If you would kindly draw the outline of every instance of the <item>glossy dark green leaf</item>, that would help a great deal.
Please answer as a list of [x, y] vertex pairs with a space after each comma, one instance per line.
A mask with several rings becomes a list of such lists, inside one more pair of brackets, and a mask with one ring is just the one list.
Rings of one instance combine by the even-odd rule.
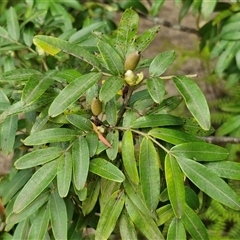
[[202, 1], [201, 10], [201, 14], [205, 20], [209, 18], [214, 11], [216, 5], [218, 1], [217, 0], [207, 1], [209, 0], [204, 0]]
[[174, 217], [174, 213], [172, 207], [172, 205], [170, 204], [166, 204], [168, 205], [165, 205], [156, 210], [157, 216], [157, 225], [160, 226], [167, 222], [169, 219]]
[[65, 128], [51, 128], [53, 129], [48, 129], [44, 130], [34, 133], [25, 139], [24, 142], [25, 145], [38, 145], [47, 143], [58, 142], [68, 141], [72, 140], [77, 137], [78, 133], [75, 131], [71, 129]]
[[183, 131], [178, 130], [174, 129], [166, 128], [154, 128], [148, 132], [149, 135], [155, 138], [163, 140], [172, 144], [176, 145], [187, 142], [203, 142], [202, 140], [194, 136]]
[[92, 124], [90, 120], [80, 115], [74, 114], [69, 114], [71, 115], [67, 115], [67, 118], [69, 122], [78, 128], [84, 131], [92, 131]]
[[1, 140], [0, 144], [1, 146], [1, 151], [6, 154], [8, 155], [9, 154], [13, 151], [15, 140], [15, 136], [17, 131], [18, 125], [18, 116], [14, 115], [15, 116], [11, 116], [5, 119], [1, 126], [0, 132]]
[[99, 98], [101, 101], [106, 103], [107, 102], [113, 98], [122, 87], [124, 83], [124, 80], [122, 78], [114, 76], [109, 76], [111, 77], [108, 77], [102, 86], [99, 93]]
[[89, 154], [88, 144], [86, 138], [84, 137], [80, 137], [74, 141], [72, 149], [73, 170], [73, 182], [77, 190], [82, 190], [85, 185], [88, 174], [89, 164], [90, 159]]
[[119, 134], [118, 130], [113, 131], [115, 132], [109, 132], [106, 137], [106, 138], [108, 141], [112, 146], [112, 148], [108, 148], [106, 151], [107, 155], [110, 160], [112, 160], [116, 159], [118, 153], [119, 143]]
[[190, 207], [195, 210], [197, 210], [199, 208], [200, 204], [198, 196], [196, 192], [191, 188], [187, 186], [185, 186], [185, 200], [189, 207]]
[[50, 218], [52, 230], [55, 239], [63, 240], [61, 239], [67, 239], [67, 225], [68, 221], [67, 216], [67, 211], [66, 206], [64, 201], [59, 195], [57, 191], [55, 191], [51, 194], [50, 198], [49, 205]]
[[66, 197], [69, 191], [70, 186], [72, 178], [72, 157], [70, 152], [66, 152], [65, 154], [61, 156], [58, 160], [57, 177], [57, 184], [58, 190], [60, 197]]
[[159, 201], [160, 189], [160, 176], [159, 161], [159, 157], [157, 152], [152, 141], [148, 138], [144, 138], [141, 143], [140, 147], [139, 160], [139, 171], [142, 190], [144, 197], [144, 198], [149, 209], [153, 212], [157, 207]]
[[11, 7], [7, 10], [6, 14], [7, 26], [7, 27], [9, 34], [13, 40], [18, 41], [20, 37], [20, 30], [18, 21], [18, 17], [15, 8]]
[[45, 205], [41, 207], [37, 213], [31, 225], [31, 227], [29, 231], [28, 239], [31, 240], [39, 239], [43, 239], [47, 231], [48, 226], [49, 222], [49, 210], [48, 205]]
[[182, 240], [187, 239], [186, 236], [186, 234], [184, 226], [181, 220], [175, 217], [174, 217], [169, 226], [168, 232], [167, 235], [167, 240], [176, 240], [180, 239]]
[[73, 103], [79, 98], [91, 87], [98, 82], [98, 81], [101, 77], [101, 73], [96, 73], [92, 73], [86, 74], [76, 79], [64, 88], [60, 93], [54, 100], [51, 105], [49, 109], [49, 115], [53, 117], [57, 116], [65, 110]]
[[104, 239], [108, 239], [110, 235], [114, 229], [118, 219], [120, 215], [124, 205], [124, 200], [125, 196], [124, 191], [118, 190], [111, 195], [101, 213], [96, 230], [95, 235], [95, 239], [98, 240]]
[[124, 167], [127, 174], [133, 183], [138, 184], [139, 182], [139, 177], [137, 167], [137, 163], [135, 158], [134, 149], [133, 136], [131, 131], [129, 130], [127, 130], [124, 134], [122, 140], [122, 158]]
[[21, 212], [24, 209], [40, 195], [43, 190], [47, 187], [57, 174], [57, 164], [56, 160], [46, 164], [37, 170], [32, 176], [26, 184], [18, 195], [14, 204], [13, 211], [17, 213]]
[[176, 55], [174, 51], [168, 51], [161, 53], [156, 56], [151, 63], [149, 68], [149, 72], [152, 77], [158, 77], [164, 73], [168, 67], [172, 64], [176, 57]]
[[124, 174], [114, 165], [108, 161], [102, 158], [95, 158], [90, 161], [90, 166], [89, 171], [104, 178], [114, 181], [119, 182], [123, 182], [125, 178]]
[[177, 125], [181, 125], [183, 124], [183, 120], [180, 118], [172, 115], [166, 114], [158, 114], [154, 115], [149, 115], [140, 117], [134, 121], [131, 125], [132, 128], [142, 128], [155, 127], [166, 126]]
[[187, 14], [192, 4], [192, 1], [184, 1], [182, 5], [181, 9], [179, 13], [178, 22], [180, 23], [182, 20]]
[[111, 126], [115, 126], [117, 121], [117, 106], [115, 98], [112, 98], [111, 100], [106, 103], [105, 110], [106, 120]]
[[224, 160], [229, 156], [228, 152], [225, 148], [215, 145], [209, 143], [201, 142], [190, 142], [188, 143], [183, 143], [173, 147], [171, 151], [175, 156], [179, 157], [183, 157], [196, 160], [197, 161], [213, 161]]
[[157, 226], [155, 221], [151, 218], [143, 214], [134, 204], [128, 197], [126, 197], [125, 202], [125, 206], [130, 218], [137, 227], [143, 234], [147, 239], [164, 239], [163, 235], [162, 234]]
[[159, 12], [161, 10], [162, 6], [165, 1], [166, 0], [157, 0], [159, 1], [154, 1], [152, 4], [150, 11], [150, 15], [152, 16], [156, 16]]
[[184, 214], [182, 217], [182, 221], [186, 229], [194, 239], [204, 240], [208, 240], [209, 238], [207, 231], [207, 230], [199, 217], [191, 208], [186, 205]]
[[202, 128], [205, 130], [209, 130], [211, 125], [210, 122], [210, 114], [207, 102], [204, 95], [198, 86], [194, 81], [189, 78], [185, 76], [180, 76], [176, 77], [173, 77], [173, 81], [178, 90], [181, 94], [182, 95], [189, 110], [194, 117]]
[[34, 44], [41, 48], [45, 51], [49, 53], [54, 55], [54, 53], [52, 53], [52, 50], [56, 50], [55, 54], [62, 50], [62, 51], [80, 59], [88, 63], [94, 67], [98, 68], [99, 66], [99, 62], [97, 58], [85, 49], [85, 48], [75, 44], [68, 42], [64, 40], [60, 39], [50, 36], [36, 35], [33, 40]]
[[200, 189], [212, 198], [225, 205], [233, 209], [238, 210], [240, 209], [240, 197], [230, 188], [228, 184], [209, 169], [203, 165], [199, 163], [189, 159], [185, 158], [177, 158], [177, 160], [182, 170], [189, 179]]
[[155, 102], [159, 104], [161, 102], [162, 102], [165, 92], [165, 87], [163, 81], [159, 78], [152, 77], [147, 79], [146, 83], [149, 93], [154, 101]]
[[63, 152], [63, 149], [62, 149], [58, 147], [48, 147], [50, 148], [38, 149], [36, 150], [20, 157], [14, 164], [17, 169], [22, 169], [29, 168], [44, 164], [55, 159], [60, 156]]
[[112, 74], [116, 76], [119, 76], [123, 74], [124, 68], [123, 61], [121, 57], [115, 49], [111, 45], [106, 42], [99, 42], [97, 46], [104, 63], [104, 65], [111, 73]]
[[169, 155], [166, 155], [165, 162], [165, 170], [166, 180], [168, 192], [169, 199], [176, 217], [181, 218], [183, 214], [184, 210], [185, 200], [185, 193], [183, 173], [181, 171], [175, 158]]
[[240, 180], [240, 164], [239, 162], [225, 161], [221, 161], [217, 162], [212, 162], [205, 164], [204, 164], [207, 168], [211, 170], [220, 177], [223, 178], [231, 179], [236, 180]]

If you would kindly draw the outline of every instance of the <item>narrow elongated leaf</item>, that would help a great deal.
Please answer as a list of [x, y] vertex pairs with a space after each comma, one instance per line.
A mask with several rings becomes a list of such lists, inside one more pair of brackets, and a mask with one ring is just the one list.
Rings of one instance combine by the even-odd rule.
[[183, 131], [178, 130], [174, 129], [166, 128], [154, 128], [148, 132], [148, 134], [158, 139], [160, 139], [170, 143], [176, 145], [187, 142], [202, 142], [204, 141], [190, 134]]
[[158, 77], [164, 73], [168, 67], [172, 64], [176, 57], [176, 55], [174, 51], [168, 51], [161, 53], [156, 56], [151, 63], [149, 68], [149, 72], [152, 77]]
[[114, 229], [118, 219], [120, 215], [124, 205], [124, 201], [125, 195], [123, 191], [119, 190], [112, 194], [106, 204], [101, 213], [98, 224], [96, 229], [95, 238], [96, 240], [107, 239], [108, 239], [111, 233]]
[[205, 20], [210, 17], [210, 16], [213, 12], [216, 5], [218, 1], [216, 0], [207, 1], [209, 0], [204, 0], [202, 1], [201, 10], [201, 14]]
[[196, 160], [197, 161], [215, 161], [224, 160], [229, 156], [228, 152], [225, 148], [215, 145], [203, 142], [191, 142], [187, 143], [183, 143], [178, 145], [171, 148], [171, 152], [176, 156], [181, 157], [179, 158], [183, 157]]
[[137, 165], [134, 152], [134, 146], [132, 132], [129, 130], [127, 130], [124, 134], [122, 140], [122, 158], [124, 167], [127, 174], [133, 183], [138, 184], [139, 182], [139, 177], [137, 167]]
[[72, 178], [72, 157], [70, 152], [66, 152], [65, 154], [58, 159], [57, 178], [57, 182], [58, 190], [60, 197], [66, 197], [69, 191], [70, 186]]
[[139, 169], [141, 185], [144, 197], [144, 198], [149, 209], [153, 212], [156, 208], [158, 204], [159, 200], [160, 190], [160, 177], [159, 162], [159, 157], [153, 144], [151, 140], [147, 138], [144, 138], [141, 143], [140, 147], [139, 160]]
[[90, 161], [90, 166], [89, 171], [98, 175], [104, 178], [114, 181], [119, 182], [123, 182], [125, 178], [124, 174], [114, 165], [108, 161], [102, 158], [96, 158]]
[[169, 220], [169, 219], [174, 217], [174, 214], [171, 203], [166, 205], [156, 210], [157, 216], [158, 217], [157, 220], [157, 225], [160, 226]]
[[7, 25], [8, 31], [12, 39], [15, 39], [13, 40], [18, 41], [20, 36], [20, 30], [18, 21], [18, 17], [16, 13], [15, 8], [11, 7], [9, 8], [11, 9], [7, 10], [7, 17], [6, 15]]
[[31, 240], [39, 239], [43, 239], [47, 231], [48, 226], [49, 222], [49, 211], [48, 204], [43, 206], [39, 209], [39, 210], [34, 219], [31, 225], [31, 227], [29, 231], [29, 234], [28, 239]]
[[134, 121], [131, 125], [132, 128], [144, 128], [153, 127], [166, 126], [177, 125], [181, 125], [183, 124], [183, 120], [181, 118], [167, 114], [157, 114], [155, 115], [149, 115], [140, 117]]
[[38, 165], [41, 165], [50, 161], [53, 160], [58, 157], [63, 153], [63, 149], [62, 149], [58, 147], [48, 147], [50, 148], [39, 149], [35, 151], [29, 153], [19, 158], [14, 164], [17, 169], [22, 169], [34, 167]]
[[124, 80], [122, 78], [113, 76], [108, 77], [102, 86], [99, 93], [99, 99], [105, 103], [112, 99], [122, 87], [124, 83]]
[[77, 137], [78, 133], [75, 131], [71, 129], [65, 128], [54, 128], [52, 129], [48, 129], [44, 130], [34, 133], [25, 139], [24, 142], [25, 145], [38, 145], [47, 143], [58, 142], [68, 141], [72, 140]]
[[126, 197], [125, 202], [125, 206], [130, 218], [140, 231], [144, 234], [147, 239], [160, 239], [158, 240], [165, 239], [153, 219], [143, 214], [134, 204], [128, 197]]
[[102, 58], [104, 62], [106, 67], [111, 73], [112, 74], [116, 76], [119, 76], [123, 74], [124, 67], [123, 65], [123, 61], [121, 57], [115, 49], [111, 45], [106, 42], [99, 42], [97, 46], [100, 52]]
[[53, 117], [57, 116], [65, 110], [73, 103], [79, 98], [91, 87], [98, 82], [98, 81], [101, 77], [101, 73], [90, 73], [79, 77], [72, 82], [60, 92], [60, 93], [54, 100], [51, 105], [49, 109], [49, 115]]
[[78, 128], [84, 131], [91, 131], [92, 129], [92, 124], [90, 120], [80, 115], [74, 114], [69, 114], [71, 115], [67, 115], [67, 118], [69, 122]]
[[111, 126], [115, 126], [117, 121], [117, 107], [116, 100], [117, 99], [113, 98], [111, 100], [106, 103], [105, 110], [106, 120]]
[[9, 38], [9, 34], [8, 31], [4, 28], [0, 26], [0, 37], [5, 38], [3, 39], [8, 39], [9, 41], [10, 36]]
[[188, 108], [191, 113], [197, 121], [201, 127], [205, 130], [209, 130], [211, 125], [210, 124], [210, 114], [206, 99], [205, 98], [202, 92], [195, 82], [193, 82], [190, 78], [183, 76], [179, 76], [177, 77], [173, 77], [173, 81], [175, 85], [183, 97]]
[[240, 164], [239, 162], [225, 161], [217, 162], [212, 162], [205, 164], [204, 165], [211, 170], [220, 177], [223, 178], [231, 179], [236, 180], [240, 180]]
[[90, 160], [89, 156], [89, 152], [88, 145], [87, 141], [85, 137], [80, 137], [74, 141], [72, 149], [73, 169], [73, 181], [75, 186], [77, 190], [80, 190], [84, 188], [88, 174], [89, 164], [89, 160]]
[[29, 80], [27, 79], [33, 75], [33, 74], [42, 75], [42, 73], [36, 70], [32, 69], [16, 69], [0, 74], [0, 81], [20, 81]]
[[184, 227], [184, 226], [181, 220], [175, 217], [171, 222], [168, 230], [167, 237], [168, 240], [175, 240], [182, 239], [186, 239], [186, 233]]
[[182, 170], [189, 179], [200, 189], [212, 198], [221, 203], [233, 209], [238, 210], [240, 209], [240, 197], [230, 188], [228, 184], [209, 169], [203, 165], [199, 163], [189, 159], [185, 158], [177, 158], [177, 160]]
[[13, 211], [17, 213], [22, 211], [25, 208], [38, 197], [41, 193], [50, 183], [53, 180], [57, 173], [57, 164], [56, 160], [46, 164], [37, 170], [23, 188], [17, 197], [17, 198], [14, 204]]
[[191, 208], [186, 205], [184, 214], [182, 217], [182, 221], [186, 229], [194, 239], [204, 240], [208, 240], [209, 238], [207, 231], [204, 225], [199, 217]]
[[119, 219], [119, 226], [121, 239], [126, 240], [130, 239], [132, 240], [136, 240], [138, 239], [136, 231], [134, 225], [129, 216], [126, 210], [126, 208], [124, 208]]
[[16, 226], [16, 229], [14, 229], [13, 239], [26, 239], [28, 235], [29, 225], [29, 219], [26, 219], [22, 221]]
[[56, 239], [62, 240], [63, 239], [67, 239], [67, 225], [68, 221], [67, 216], [67, 211], [65, 203], [63, 199], [59, 196], [57, 191], [55, 191], [51, 194], [50, 199], [49, 208], [51, 224], [54, 237]]
[[146, 82], [149, 93], [154, 101], [155, 102], [159, 104], [161, 102], [162, 102], [165, 92], [165, 87], [163, 82], [160, 78], [156, 78], [152, 77], [154, 78], [148, 78]]
[[106, 151], [107, 155], [110, 160], [112, 160], [116, 159], [118, 153], [119, 143], [119, 134], [118, 130], [115, 130], [115, 132], [109, 132], [106, 138], [110, 144], [111, 144], [112, 148], [108, 148]]
[[68, 42], [64, 40], [49, 36], [48, 36], [39, 35], [35, 36], [33, 40], [34, 44], [41, 48], [50, 54], [54, 55], [58, 53], [58, 52], [62, 50], [62, 51], [78, 58], [88, 63], [94, 67], [98, 68], [100, 64], [99, 63], [98, 59], [93, 55], [82, 47], [78, 45]]
[[1, 151], [6, 154], [10, 154], [13, 150], [14, 145], [15, 141], [15, 136], [17, 131], [18, 123], [18, 116], [14, 115], [16, 116], [11, 116], [5, 119], [5, 120], [2, 124], [0, 132], [1, 140]]
[[181, 218], [184, 212], [185, 200], [185, 190], [184, 186], [183, 175], [177, 163], [175, 158], [169, 155], [166, 155], [165, 162], [165, 170], [166, 180], [168, 192], [169, 199], [176, 217]]
[[32, 45], [32, 40], [35, 33], [34, 25], [32, 24], [28, 24], [30, 25], [27, 25], [24, 27], [23, 36], [24, 43], [29, 47]]
[[98, 145], [98, 137], [96, 133], [94, 132], [88, 132], [86, 136], [86, 139], [88, 143], [89, 153], [90, 157], [93, 157], [95, 155]]

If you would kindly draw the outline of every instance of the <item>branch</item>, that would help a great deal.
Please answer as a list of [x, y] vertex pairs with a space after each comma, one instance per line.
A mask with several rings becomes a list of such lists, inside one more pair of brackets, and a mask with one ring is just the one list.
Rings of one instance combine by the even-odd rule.
[[209, 143], [220, 144], [232, 143], [233, 144], [240, 144], [240, 138], [232, 137], [225, 137], [219, 136], [221, 137], [215, 136], [210, 136], [206, 137], [198, 137], [204, 140]]

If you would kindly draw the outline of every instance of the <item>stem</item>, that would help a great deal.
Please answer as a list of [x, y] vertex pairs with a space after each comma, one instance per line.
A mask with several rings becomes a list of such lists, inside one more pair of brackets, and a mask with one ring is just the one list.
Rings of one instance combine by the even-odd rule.
[[[168, 76], [161, 76], [160, 78], [163, 80], [167, 80], [172, 79], [172, 77], [176, 76], [174, 75], [170, 75]], [[189, 75], [184, 75], [187, 77], [191, 78], [195, 78], [199, 75], [197, 74], [191, 74]]]

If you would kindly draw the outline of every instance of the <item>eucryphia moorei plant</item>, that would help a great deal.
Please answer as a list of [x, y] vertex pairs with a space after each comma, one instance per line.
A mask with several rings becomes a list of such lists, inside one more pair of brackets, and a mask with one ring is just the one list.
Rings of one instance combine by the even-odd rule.
[[[116, 30], [110, 36], [90, 28], [80, 30], [70, 37], [71, 41], [65, 40], [51, 36], [36, 35], [33, 41], [39, 53], [44, 55], [44, 62], [51, 55], [57, 58], [64, 56], [69, 60], [76, 59], [79, 65], [78, 70], [61, 67], [43, 72], [31, 69], [19, 69], [0, 74], [1, 82], [16, 82], [16, 88], [11, 93], [0, 90], [2, 109], [0, 117], [1, 125], [1, 150], [6, 153], [15, 152], [13, 168], [10, 174], [0, 182], [2, 201], [6, 214], [6, 223], [3, 236], [9, 239], [78, 239], [82, 238], [108, 239], [115, 234], [123, 239], [139, 239], [143, 237], [150, 239], [186, 239], [189, 233], [193, 239], [208, 239], [208, 233], [199, 215], [205, 212], [213, 199], [228, 208], [240, 210], [240, 198], [222, 178], [239, 179], [240, 164], [227, 161], [228, 152], [222, 147], [207, 143], [200, 137], [212, 134], [209, 109], [203, 94], [195, 82], [186, 76], [161, 76], [173, 62], [176, 56], [173, 50], [160, 53], [153, 59], [142, 59], [141, 55], [152, 41], [159, 30], [158, 25], [138, 36], [138, 15], [133, 9], [126, 9]], [[164, 79], [171, 79], [178, 90], [180, 95], [166, 97]], [[192, 117], [177, 116], [170, 113], [184, 101]], [[86, 42], [83, 48], [81, 38]]]

